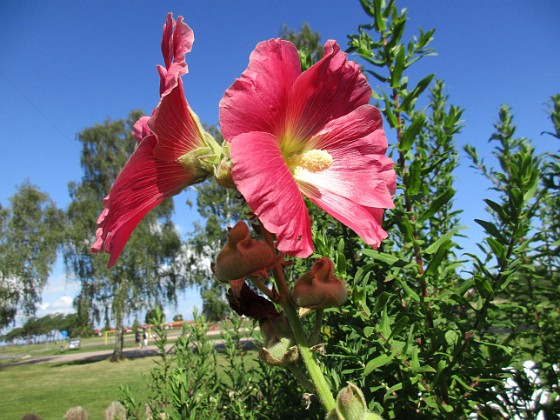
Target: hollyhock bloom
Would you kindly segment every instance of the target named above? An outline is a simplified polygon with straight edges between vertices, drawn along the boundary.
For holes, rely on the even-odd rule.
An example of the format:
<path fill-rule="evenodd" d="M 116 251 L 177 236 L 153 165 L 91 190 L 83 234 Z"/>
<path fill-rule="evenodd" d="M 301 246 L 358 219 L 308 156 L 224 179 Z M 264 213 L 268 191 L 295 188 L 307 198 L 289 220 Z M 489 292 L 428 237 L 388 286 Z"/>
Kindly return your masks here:
<path fill-rule="evenodd" d="M 189 106 L 184 95 L 181 76 L 187 72 L 185 56 L 191 49 L 194 38 L 192 31 L 179 16 L 176 25 L 170 13 L 163 29 L 162 50 L 166 67 L 158 66 L 160 78 L 160 102 L 151 117 L 143 117 L 134 125 L 133 134 L 139 145 L 122 170 L 104 201 L 105 208 L 98 220 L 98 228 L 95 242 L 92 247 L 93 252 L 104 250 L 111 255 L 108 266 L 112 266 L 120 254 L 135 227 L 149 211 L 158 205 L 165 199 L 178 193 L 187 186 L 203 180 L 212 173 L 212 166 L 209 162 L 218 151 L 218 145 L 204 130 Z"/>
<path fill-rule="evenodd" d="M 303 195 L 334 217 L 352 229 L 368 244 L 376 248 L 387 235 L 381 226 L 384 209 L 393 207 L 396 177 L 391 159 L 385 155 L 387 145 L 380 112 L 368 103 L 371 96 L 371 89 L 357 64 L 347 60 L 347 56 L 333 40 L 326 41 L 323 58 L 303 73 L 297 51 L 292 43 L 277 39 L 259 43 L 251 55 L 248 67 L 226 92 L 220 104 L 220 121 L 224 137 L 230 144 L 233 180 L 251 208 L 267 230 L 277 235 L 277 248 L 296 257 L 308 257 L 313 251 L 310 222 Z"/>

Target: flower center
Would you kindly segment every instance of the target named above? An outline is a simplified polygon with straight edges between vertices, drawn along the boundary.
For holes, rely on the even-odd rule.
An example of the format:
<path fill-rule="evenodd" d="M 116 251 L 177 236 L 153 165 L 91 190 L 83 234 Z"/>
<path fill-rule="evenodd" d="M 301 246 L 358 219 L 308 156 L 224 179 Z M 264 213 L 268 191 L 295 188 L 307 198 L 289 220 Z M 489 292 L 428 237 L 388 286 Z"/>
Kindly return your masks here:
<path fill-rule="evenodd" d="M 333 162 L 333 158 L 326 150 L 316 149 L 312 149 L 302 153 L 290 155 L 287 159 L 287 164 L 294 174 L 302 170 L 304 170 L 313 173 L 319 172 L 329 168 Z"/>

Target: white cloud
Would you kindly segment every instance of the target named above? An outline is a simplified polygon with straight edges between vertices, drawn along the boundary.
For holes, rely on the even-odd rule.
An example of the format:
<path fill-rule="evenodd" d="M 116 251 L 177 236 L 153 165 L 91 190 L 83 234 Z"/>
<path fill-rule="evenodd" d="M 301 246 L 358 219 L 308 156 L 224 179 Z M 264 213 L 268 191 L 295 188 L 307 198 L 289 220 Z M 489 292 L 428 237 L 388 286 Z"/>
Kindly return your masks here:
<path fill-rule="evenodd" d="M 48 315 L 48 314 L 59 313 L 67 314 L 75 312 L 72 303 L 74 298 L 70 296 L 61 296 L 56 300 L 49 302 L 44 302 L 39 305 L 38 304 L 36 316 L 41 317 Z"/>

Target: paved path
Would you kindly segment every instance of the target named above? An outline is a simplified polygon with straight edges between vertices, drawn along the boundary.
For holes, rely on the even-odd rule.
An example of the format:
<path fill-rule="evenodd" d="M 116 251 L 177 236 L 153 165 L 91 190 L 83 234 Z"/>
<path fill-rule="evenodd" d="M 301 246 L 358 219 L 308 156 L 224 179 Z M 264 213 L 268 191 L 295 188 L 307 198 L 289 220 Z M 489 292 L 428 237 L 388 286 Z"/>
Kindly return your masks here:
<path fill-rule="evenodd" d="M 112 349 L 98 351 L 67 353 L 56 355 L 41 356 L 25 359 L 12 363 L 0 364 L 0 369 L 3 367 L 31 364 L 48 363 L 69 363 L 77 361 L 88 362 L 98 361 L 110 358 L 113 352 Z M 129 348 L 124 349 L 123 352 L 126 358 L 134 358 L 155 356 L 157 354 L 157 350 L 156 346 L 149 346 L 145 349 Z"/>
<path fill-rule="evenodd" d="M 109 359 L 113 353 L 113 349 L 85 352 L 68 352 L 63 354 L 43 356 L 21 360 L 17 362 L 0 364 L 0 368 L 10 366 L 45 363 L 70 363 L 78 361 L 86 363 Z M 125 348 L 123 351 L 125 357 L 131 359 L 145 357 L 153 357 L 157 355 L 157 348 L 154 344 L 142 349 L 136 348 Z M 255 344 L 252 338 L 249 337 L 240 339 L 246 348 L 255 348 Z M 223 346 L 223 340 L 218 339 L 214 341 L 216 349 Z M 208 335 L 216 335 L 216 333 L 211 333 Z M 169 349 L 173 344 L 168 344 Z"/>

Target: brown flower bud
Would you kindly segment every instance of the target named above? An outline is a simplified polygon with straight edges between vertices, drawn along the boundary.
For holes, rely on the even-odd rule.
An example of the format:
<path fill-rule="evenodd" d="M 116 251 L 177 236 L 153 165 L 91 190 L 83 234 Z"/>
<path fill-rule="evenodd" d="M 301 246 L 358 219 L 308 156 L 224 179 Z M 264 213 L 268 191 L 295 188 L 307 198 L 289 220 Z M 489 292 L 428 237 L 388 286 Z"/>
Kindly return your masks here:
<path fill-rule="evenodd" d="M 292 297 L 295 303 L 301 307 L 309 307 L 313 309 L 335 307 L 342 305 L 345 301 L 347 297 L 345 282 L 339 279 L 334 276 L 334 264 L 327 256 L 316 260 L 311 270 L 296 281 L 292 293 Z"/>
<path fill-rule="evenodd" d="M 274 259 L 274 254 L 269 245 L 264 242 L 250 238 L 250 234 L 248 226 L 243 221 L 239 221 L 230 231 L 227 243 L 217 256 L 216 262 L 212 269 L 219 281 L 226 282 L 244 277 L 256 271 L 266 268 L 272 264 Z"/>

